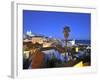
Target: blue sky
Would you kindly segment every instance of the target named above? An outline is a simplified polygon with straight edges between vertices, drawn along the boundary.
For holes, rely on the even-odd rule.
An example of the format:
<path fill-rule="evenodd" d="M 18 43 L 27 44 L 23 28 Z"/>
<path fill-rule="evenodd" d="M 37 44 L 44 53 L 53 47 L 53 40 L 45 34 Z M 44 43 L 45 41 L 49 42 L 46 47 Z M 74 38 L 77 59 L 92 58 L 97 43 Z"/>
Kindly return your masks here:
<path fill-rule="evenodd" d="M 23 10 L 23 31 L 25 35 L 26 31 L 27 31 L 31 30 L 33 33 L 42 34 L 49 37 L 50 36 L 57 38 L 64 39 L 63 33 L 63 29 L 65 25 L 69 26 L 71 31 L 69 37 L 69 39 L 80 39 L 89 40 L 91 35 L 90 33 L 91 31 L 91 14 L 87 13 L 78 13 L 62 12 L 58 12 L 42 11 L 37 11 L 27 10 Z"/>

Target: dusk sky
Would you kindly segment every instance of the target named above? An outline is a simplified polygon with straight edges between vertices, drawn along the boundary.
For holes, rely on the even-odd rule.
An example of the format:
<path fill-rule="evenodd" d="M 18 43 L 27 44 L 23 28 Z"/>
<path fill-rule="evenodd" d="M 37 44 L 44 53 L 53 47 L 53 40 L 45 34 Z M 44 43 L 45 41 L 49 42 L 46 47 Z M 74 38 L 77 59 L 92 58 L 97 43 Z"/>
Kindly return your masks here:
<path fill-rule="evenodd" d="M 31 29 L 32 33 L 41 34 L 42 34 L 48 37 L 51 36 L 57 38 L 64 39 L 63 33 L 63 29 L 65 25 L 69 26 L 71 31 L 69 37 L 69 39 L 76 39 L 83 40 L 81 39 L 86 40 L 90 40 L 91 33 L 90 35 L 91 29 L 91 15 L 88 13 L 77 13 L 63 12 L 59 12 L 43 11 L 37 11 L 27 10 L 23 10 L 23 31 L 25 35 L 26 31 L 30 31 Z"/>

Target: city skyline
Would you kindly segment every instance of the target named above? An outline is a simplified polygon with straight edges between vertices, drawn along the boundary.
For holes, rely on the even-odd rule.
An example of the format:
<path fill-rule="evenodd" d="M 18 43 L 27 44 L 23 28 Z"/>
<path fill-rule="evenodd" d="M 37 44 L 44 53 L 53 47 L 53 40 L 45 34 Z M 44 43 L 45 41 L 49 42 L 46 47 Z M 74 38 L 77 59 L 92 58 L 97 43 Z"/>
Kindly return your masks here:
<path fill-rule="evenodd" d="M 90 40 L 91 38 L 91 14 L 87 13 L 78 13 L 72 12 L 74 13 L 68 12 L 59 12 L 43 11 L 37 11 L 27 10 L 23 10 L 23 33 L 25 34 L 26 32 L 31 30 L 33 32 L 31 33 L 41 34 L 49 37 L 51 36 L 57 38 L 64 39 L 63 32 L 64 25 L 65 26 L 69 26 L 71 31 L 69 37 L 69 39 L 73 39 L 86 40 Z"/>

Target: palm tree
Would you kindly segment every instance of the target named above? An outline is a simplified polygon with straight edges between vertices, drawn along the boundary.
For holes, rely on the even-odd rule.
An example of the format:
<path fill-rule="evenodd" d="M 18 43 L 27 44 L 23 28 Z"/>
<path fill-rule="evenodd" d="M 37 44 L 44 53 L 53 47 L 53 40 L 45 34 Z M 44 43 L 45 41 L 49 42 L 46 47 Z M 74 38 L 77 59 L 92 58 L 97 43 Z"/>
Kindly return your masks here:
<path fill-rule="evenodd" d="M 64 36 L 66 42 L 66 46 L 67 46 L 67 42 L 69 35 L 70 30 L 69 26 L 65 26 L 63 30 Z"/>
<path fill-rule="evenodd" d="M 65 26 L 63 29 L 63 32 L 65 40 L 65 45 L 66 43 L 65 50 L 65 61 L 67 59 L 66 54 L 67 50 L 67 46 L 68 36 L 69 38 L 70 27 L 69 26 Z"/>

